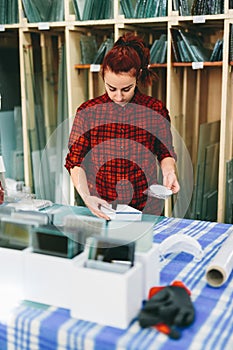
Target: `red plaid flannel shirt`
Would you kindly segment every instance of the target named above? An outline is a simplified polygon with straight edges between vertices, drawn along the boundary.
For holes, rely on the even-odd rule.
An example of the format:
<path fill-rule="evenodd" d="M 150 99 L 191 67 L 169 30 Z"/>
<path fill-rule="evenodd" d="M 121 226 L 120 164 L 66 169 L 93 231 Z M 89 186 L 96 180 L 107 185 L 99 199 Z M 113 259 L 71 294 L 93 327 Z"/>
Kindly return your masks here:
<path fill-rule="evenodd" d="M 86 172 L 89 189 L 92 195 L 96 195 L 106 200 L 110 203 L 125 203 L 150 214 L 160 215 L 162 210 L 162 202 L 154 198 L 148 198 L 143 192 L 152 184 L 157 182 L 157 173 L 156 156 L 159 162 L 166 157 L 177 158 L 172 145 L 172 138 L 170 128 L 170 119 L 168 111 L 161 101 L 143 94 L 136 88 L 135 94 L 130 103 L 123 107 L 116 104 L 105 94 L 82 104 L 77 110 L 70 135 L 69 142 L 69 151 L 66 158 L 65 166 L 69 172 L 74 166 L 81 166 Z"/>

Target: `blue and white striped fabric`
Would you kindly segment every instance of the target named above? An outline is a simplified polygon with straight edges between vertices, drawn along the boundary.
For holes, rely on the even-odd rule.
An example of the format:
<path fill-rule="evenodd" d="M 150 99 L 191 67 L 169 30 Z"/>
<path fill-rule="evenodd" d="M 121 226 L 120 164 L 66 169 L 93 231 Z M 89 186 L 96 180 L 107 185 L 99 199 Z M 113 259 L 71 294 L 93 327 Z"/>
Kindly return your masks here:
<path fill-rule="evenodd" d="M 205 272 L 206 268 L 227 236 L 232 230 L 233 226 L 227 224 L 208 222 L 194 221 L 186 219 L 165 218 L 155 225 L 154 238 L 155 243 L 161 242 L 168 236 L 180 232 L 196 238 L 204 250 L 204 258 L 197 262 L 192 255 L 182 252 L 168 257 L 161 262 L 161 285 L 169 285 L 175 280 L 181 280 L 190 290 L 196 313 L 195 321 L 190 327 L 183 329 L 181 339 L 177 340 L 171 340 L 166 335 L 159 333 L 154 329 L 141 329 L 136 319 L 126 330 L 109 327 L 71 318 L 69 310 L 34 304 L 27 302 L 23 303 L 12 312 L 6 324 L 0 324 L 0 350 L 108 350 L 114 349 L 119 350 L 203 350 L 233 350 L 233 273 L 223 287 L 215 288 L 208 286 L 205 279 Z"/>

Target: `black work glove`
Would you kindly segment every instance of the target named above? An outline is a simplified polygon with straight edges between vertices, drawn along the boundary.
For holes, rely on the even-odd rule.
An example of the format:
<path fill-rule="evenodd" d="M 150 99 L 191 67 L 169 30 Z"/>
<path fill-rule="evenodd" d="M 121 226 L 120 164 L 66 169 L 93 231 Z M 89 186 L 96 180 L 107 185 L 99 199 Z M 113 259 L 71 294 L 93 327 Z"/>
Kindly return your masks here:
<path fill-rule="evenodd" d="M 175 281 L 174 285 L 164 287 L 152 288 L 149 300 L 145 304 L 143 308 L 140 312 L 138 318 L 140 326 L 144 328 L 154 326 L 160 331 L 167 334 L 172 338 L 178 339 L 180 337 L 180 333 L 176 330 L 175 326 L 181 327 L 185 327 L 189 325 L 193 322 L 195 313 L 193 305 L 190 297 L 190 293 L 182 283 L 178 282 L 177 285 Z"/>

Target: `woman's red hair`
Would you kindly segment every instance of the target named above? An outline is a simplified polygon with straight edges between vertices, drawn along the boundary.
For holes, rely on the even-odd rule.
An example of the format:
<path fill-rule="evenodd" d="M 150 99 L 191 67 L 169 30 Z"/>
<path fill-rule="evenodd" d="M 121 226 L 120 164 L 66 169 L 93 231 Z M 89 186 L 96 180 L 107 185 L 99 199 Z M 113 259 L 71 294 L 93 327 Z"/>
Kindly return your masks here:
<path fill-rule="evenodd" d="M 104 74 L 106 69 L 109 69 L 116 74 L 123 72 L 130 72 L 144 85 L 151 85 L 152 79 L 156 77 L 156 74 L 152 71 L 149 68 L 150 53 L 149 48 L 146 47 L 144 42 L 142 38 L 131 33 L 126 33 L 118 39 L 115 43 L 113 47 L 105 56 L 103 61 L 102 70 L 102 76 L 104 80 Z"/>

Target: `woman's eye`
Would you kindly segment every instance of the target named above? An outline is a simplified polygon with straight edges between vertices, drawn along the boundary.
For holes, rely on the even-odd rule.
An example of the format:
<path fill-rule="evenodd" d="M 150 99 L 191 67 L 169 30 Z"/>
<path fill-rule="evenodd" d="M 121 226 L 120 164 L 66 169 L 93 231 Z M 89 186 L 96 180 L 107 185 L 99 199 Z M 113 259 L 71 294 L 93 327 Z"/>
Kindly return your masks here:
<path fill-rule="evenodd" d="M 130 88 L 126 88 L 121 91 L 125 92 L 129 92 L 130 90 Z"/>

